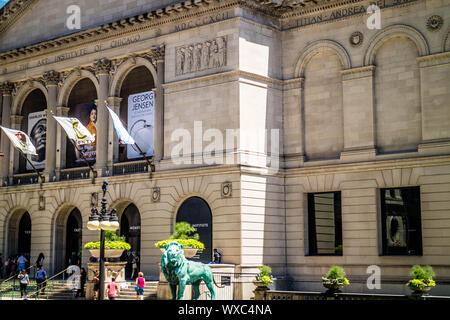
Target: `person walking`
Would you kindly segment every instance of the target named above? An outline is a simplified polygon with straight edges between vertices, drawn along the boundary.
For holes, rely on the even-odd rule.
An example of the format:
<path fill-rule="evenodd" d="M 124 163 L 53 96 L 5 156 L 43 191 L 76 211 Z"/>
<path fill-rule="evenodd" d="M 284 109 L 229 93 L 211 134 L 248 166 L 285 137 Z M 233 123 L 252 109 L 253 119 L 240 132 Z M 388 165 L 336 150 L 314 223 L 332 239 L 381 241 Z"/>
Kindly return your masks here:
<path fill-rule="evenodd" d="M 143 300 L 144 296 L 143 297 L 144 292 L 145 282 L 144 274 L 141 272 L 140 273 L 139 271 L 138 276 L 136 279 L 136 285 L 135 289 L 137 294 L 137 300 Z"/>
<path fill-rule="evenodd" d="M 30 283 L 29 277 L 24 268 L 19 274 L 18 277 L 20 283 L 21 299 L 25 294 L 25 299 L 27 296 L 27 287 Z"/>
<path fill-rule="evenodd" d="M 10 262 L 10 270 L 9 277 L 11 277 L 15 275 L 16 274 L 17 264 L 17 254 L 16 256 L 12 256 L 12 258 Z"/>
<path fill-rule="evenodd" d="M 115 300 L 116 296 L 119 296 L 120 294 L 120 290 L 118 285 L 115 281 L 115 278 L 112 278 L 112 282 L 111 282 L 107 285 L 107 289 L 108 295 L 109 300 Z"/>
<path fill-rule="evenodd" d="M 40 266 L 37 271 L 36 276 L 37 290 L 39 291 L 42 287 L 42 290 L 38 293 L 45 293 L 46 282 L 47 278 L 47 274 L 43 267 L 44 266 Z"/>
<path fill-rule="evenodd" d="M 94 300 L 98 300 L 99 289 L 100 285 L 100 280 L 99 278 L 100 274 L 98 270 L 96 270 L 95 275 L 93 281 L 94 279 L 94 285 L 93 289 L 94 293 Z"/>
<path fill-rule="evenodd" d="M 28 261 L 23 254 L 17 259 L 18 267 L 18 271 L 21 272 L 21 271 L 26 269 L 25 266 L 27 261 Z"/>
<path fill-rule="evenodd" d="M 81 268 L 79 278 L 79 287 L 76 294 L 75 298 L 81 297 L 85 297 L 85 294 L 84 289 L 87 277 L 87 274 L 84 268 Z"/>

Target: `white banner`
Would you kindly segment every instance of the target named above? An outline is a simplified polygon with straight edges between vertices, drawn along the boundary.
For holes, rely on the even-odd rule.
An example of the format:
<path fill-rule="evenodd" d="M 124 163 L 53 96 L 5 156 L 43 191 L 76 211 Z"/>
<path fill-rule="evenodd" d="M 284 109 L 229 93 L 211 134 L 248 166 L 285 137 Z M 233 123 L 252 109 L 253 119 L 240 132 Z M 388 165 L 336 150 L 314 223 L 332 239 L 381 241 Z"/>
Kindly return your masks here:
<path fill-rule="evenodd" d="M 128 132 L 137 144 L 147 156 L 154 156 L 154 105 L 155 99 L 153 91 L 144 92 L 128 96 Z M 127 150 L 127 158 L 131 159 L 143 157 L 142 156 L 134 145 L 128 145 Z"/>
<path fill-rule="evenodd" d="M 31 113 L 28 116 L 28 134 L 32 143 L 35 146 L 37 155 L 29 156 L 27 157 L 35 167 L 36 169 L 40 169 L 45 168 L 45 158 L 46 142 L 47 120 L 47 113 L 44 111 L 37 112 Z M 31 165 L 27 162 L 26 167 L 29 171 L 33 169 Z"/>
<path fill-rule="evenodd" d="M 74 140 L 77 145 L 81 145 L 88 144 L 95 142 L 95 138 L 89 131 L 77 118 L 73 118 L 53 116 L 57 121 L 64 129 L 69 139 Z"/>
<path fill-rule="evenodd" d="M 15 147 L 22 151 L 24 154 L 37 155 L 36 150 L 29 137 L 23 131 L 12 129 L 7 128 L 0 126 L 0 127 L 5 133 L 11 141 Z"/>

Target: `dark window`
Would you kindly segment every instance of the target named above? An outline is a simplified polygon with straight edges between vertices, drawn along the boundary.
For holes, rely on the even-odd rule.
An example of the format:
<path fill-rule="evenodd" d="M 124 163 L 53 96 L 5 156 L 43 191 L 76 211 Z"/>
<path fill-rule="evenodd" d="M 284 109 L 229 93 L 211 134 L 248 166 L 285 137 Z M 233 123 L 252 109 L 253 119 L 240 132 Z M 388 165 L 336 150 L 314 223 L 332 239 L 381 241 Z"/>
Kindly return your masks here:
<path fill-rule="evenodd" d="M 343 255 L 342 238 L 341 202 L 341 192 L 328 192 L 326 193 L 314 193 L 308 194 L 308 228 L 309 250 L 309 255 Z"/>
<path fill-rule="evenodd" d="M 421 213 L 420 204 L 420 187 L 409 187 L 407 188 L 399 188 L 381 189 L 381 203 L 382 225 L 382 238 L 383 254 L 388 255 L 422 255 Z"/>

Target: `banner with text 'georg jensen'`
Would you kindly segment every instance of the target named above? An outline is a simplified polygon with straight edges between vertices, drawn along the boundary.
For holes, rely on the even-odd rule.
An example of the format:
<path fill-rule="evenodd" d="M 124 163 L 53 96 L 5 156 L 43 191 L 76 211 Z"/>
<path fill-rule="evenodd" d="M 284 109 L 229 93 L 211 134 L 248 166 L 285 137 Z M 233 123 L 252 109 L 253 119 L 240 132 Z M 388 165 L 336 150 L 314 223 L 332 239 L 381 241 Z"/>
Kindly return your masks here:
<path fill-rule="evenodd" d="M 146 92 L 130 95 L 128 96 L 128 117 L 127 121 L 128 125 L 128 132 L 135 141 L 138 146 L 146 153 L 146 156 L 154 156 L 154 107 L 155 97 L 153 91 L 148 91 Z M 134 145 L 128 145 L 127 152 L 127 158 L 130 159 L 141 158 L 142 156 Z"/>

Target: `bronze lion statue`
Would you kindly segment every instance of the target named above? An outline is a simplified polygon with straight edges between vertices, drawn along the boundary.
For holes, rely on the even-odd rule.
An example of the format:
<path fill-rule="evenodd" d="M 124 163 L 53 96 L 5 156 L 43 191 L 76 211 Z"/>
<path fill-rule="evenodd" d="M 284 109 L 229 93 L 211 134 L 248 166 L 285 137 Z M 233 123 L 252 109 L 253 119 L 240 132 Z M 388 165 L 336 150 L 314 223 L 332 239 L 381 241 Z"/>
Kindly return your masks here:
<path fill-rule="evenodd" d="M 187 260 L 184 255 L 183 246 L 177 242 L 173 241 L 165 245 L 161 260 L 161 268 L 163 273 L 169 284 L 172 297 L 172 300 L 182 300 L 184 294 L 185 286 L 191 284 L 193 289 L 193 300 L 197 300 L 200 294 L 199 285 L 203 279 L 211 294 L 211 299 L 215 300 L 215 295 L 213 283 L 215 283 L 210 267 L 202 263 Z M 179 287 L 177 296 L 177 284 Z"/>

